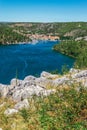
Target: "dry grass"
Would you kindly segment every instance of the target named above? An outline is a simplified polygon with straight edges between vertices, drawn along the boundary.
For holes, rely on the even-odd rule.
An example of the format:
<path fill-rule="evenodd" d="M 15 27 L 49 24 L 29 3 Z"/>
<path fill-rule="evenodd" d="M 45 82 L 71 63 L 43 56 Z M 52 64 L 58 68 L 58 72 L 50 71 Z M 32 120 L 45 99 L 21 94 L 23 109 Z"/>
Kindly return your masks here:
<path fill-rule="evenodd" d="M 0 99 L 0 104 L 3 104 L 1 103 L 6 102 L 3 107 L 0 107 L 0 128 L 2 128 L 4 130 L 87 130 L 87 89 L 80 86 L 74 84 L 73 86 L 68 86 L 70 85 L 64 86 L 66 87 L 61 86 L 62 89 L 57 89 L 57 92 L 47 97 L 38 97 L 34 96 L 33 98 L 29 99 L 30 108 L 28 109 L 24 109 L 15 114 L 8 116 L 4 115 L 4 112 L 8 107 L 13 108 L 13 107 L 15 103 L 10 99 Z M 76 89 L 78 87 L 80 88 L 78 92 Z"/>

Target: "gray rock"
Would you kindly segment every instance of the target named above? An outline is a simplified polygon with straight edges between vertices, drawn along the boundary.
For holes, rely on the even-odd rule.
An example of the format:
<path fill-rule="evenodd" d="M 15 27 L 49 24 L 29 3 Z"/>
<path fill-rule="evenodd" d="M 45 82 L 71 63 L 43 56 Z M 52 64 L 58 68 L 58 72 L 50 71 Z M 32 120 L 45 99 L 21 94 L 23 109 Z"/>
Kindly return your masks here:
<path fill-rule="evenodd" d="M 58 75 L 52 74 L 44 71 L 41 73 L 41 77 L 43 77 L 47 79 L 51 79 L 56 77 L 57 76 L 58 78 Z"/>
<path fill-rule="evenodd" d="M 69 72 L 72 73 L 78 73 L 79 71 L 79 70 L 72 68 L 71 68 Z"/>
<path fill-rule="evenodd" d="M 21 89 L 16 90 L 13 94 L 12 96 L 13 100 L 18 102 L 19 101 L 24 100 L 22 99 L 28 98 L 34 95 L 37 95 L 38 96 L 41 91 L 45 89 L 41 87 L 37 85 L 38 86 L 30 85 L 32 86 L 25 87 Z"/>
<path fill-rule="evenodd" d="M 87 70 L 82 70 L 84 71 L 81 71 L 73 75 L 72 74 L 72 78 L 78 78 L 85 77 L 83 78 L 87 77 Z"/>
<path fill-rule="evenodd" d="M 52 85 L 55 87 L 56 87 L 67 82 L 68 81 L 70 80 L 65 76 L 66 77 L 59 78 L 54 80 Z"/>
<path fill-rule="evenodd" d="M 26 77 L 25 77 L 24 81 L 33 81 L 37 78 L 33 76 L 28 76 Z"/>
<path fill-rule="evenodd" d="M 47 86 L 47 85 L 51 85 L 52 84 L 52 80 L 51 79 L 47 79 L 44 77 L 39 77 L 41 78 L 37 78 L 35 81 L 35 84 L 44 88 L 48 87 Z"/>
<path fill-rule="evenodd" d="M 50 96 L 48 95 L 53 94 L 57 91 L 55 89 L 51 89 L 49 90 L 45 90 L 40 93 L 40 96 Z"/>
<path fill-rule="evenodd" d="M 26 80 L 25 82 L 25 79 L 22 83 L 21 88 L 26 87 L 28 87 L 32 85 L 37 85 L 34 83 L 36 82 L 31 80 L 29 81 Z"/>
<path fill-rule="evenodd" d="M 28 87 L 30 88 L 25 89 L 24 93 L 22 94 L 23 98 L 27 96 L 25 96 L 26 94 L 29 98 L 29 96 L 37 95 L 38 96 L 40 92 L 44 90 L 45 89 L 41 87 L 37 85 L 38 86 L 31 85 L 33 86 Z"/>
<path fill-rule="evenodd" d="M 0 85 L 0 96 L 5 97 L 7 96 L 9 90 L 8 86 L 1 84 Z"/>
<path fill-rule="evenodd" d="M 12 97 L 13 100 L 17 102 L 21 101 L 23 98 L 22 97 L 22 93 L 25 91 L 22 89 L 21 89 L 14 91 L 14 92 L 11 97 Z"/>
<path fill-rule="evenodd" d="M 31 88 L 29 87 L 35 84 L 35 83 L 31 81 L 27 81 L 26 79 L 26 81 L 25 80 L 21 81 L 21 84 L 16 85 L 18 86 L 14 86 L 10 85 L 13 87 L 9 88 L 8 96 L 16 95 L 15 96 L 15 97 L 20 97 L 21 99 L 21 93 L 22 95 L 23 91 L 27 90 L 27 88 Z M 18 99 L 19 102 L 19 98 Z"/>
<path fill-rule="evenodd" d="M 87 41 L 87 36 L 84 36 L 84 40 Z"/>
<path fill-rule="evenodd" d="M 19 110 L 23 108 L 29 108 L 29 104 L 28 99 L 24 99 L 24 100 L 17 103 L 14 107 L 15 109 Z"/>
<path fill-rule="evenodd" d="M 48 78 L 50 75 L 50 73 L 44 71 L 41 73 L 41 77 L 43 77 Z"/>
<path fill-rule="evenodd" d="M 74 40 L 77 41 L 79 41 L 83 39 L 83 37 L 78 37 Z"/>
<path fill-rule="evenodd" d="M 9 109 L 5 110 L 4 114 L 6 115 L 10 115 L 18 112 L 18 110 L 14 109 L 7 108 Z"/>
<path fill-rule="evenodd" d="M 40 96 L 40 95 L 45 96 L 49 95 L 53 92 L 55 92 L 55 90 L 47 90 L 47 87 L 50 86 L 56 87 L 65 83 L 71 84 L 72 83 L 77 80 L 77 82 L 82 82 L 84 78 L 87 78 L 87 70 L 82 71 L 78 70 L 72 68 L 70 71 L 71 75 L 70 79 L 65 76 L 58 78 L 58 75 L 53 75 L 47 72 L 43 72 L 41 73 L 41 77 L 37 78 L 33 76 L 29 76 L 25 77 L 25 79 L 24 80 L 20 80 L 12 79 L 11 81 L 11 85 L 8 86 L 0 84 L 0 90 L 1 96 L 5 96 L 4 97 L 8 96 L 12 97 L 13 100 L 17 102 L 18 102 L 24 99 L 31 98 L 33 95 Z M 85 82 L 85 86 L 87 86 L 87 82 Z M 76 74 L 73 74 L 74 73 Z"/>
<path fill-rule="evenodd" d="M 22 80 L 19 80 L 15 78 L 11 80 L 10 84 L 13 86 L 20 86 L 22 84 Z"/>

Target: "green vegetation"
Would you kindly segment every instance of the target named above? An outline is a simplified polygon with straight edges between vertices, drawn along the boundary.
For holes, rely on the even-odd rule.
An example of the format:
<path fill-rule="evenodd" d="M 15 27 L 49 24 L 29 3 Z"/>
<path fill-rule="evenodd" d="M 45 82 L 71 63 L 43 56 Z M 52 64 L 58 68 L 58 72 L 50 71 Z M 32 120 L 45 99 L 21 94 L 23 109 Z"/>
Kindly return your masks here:
<path fill-rule="evenodd" d="M 87 41 L 79 41 L 69 40 L 65 40 L 67 41 L 63 41 L 59 44 L 57 44 L 52 48 L 55 50 L 62 53 L 63 54 L 70 56 L 74 58 L 76 58 L 75 67 L 80 68 L 87 68 Z"/>
<path fill-rule="evenodd" d="M 60 87 L 56 88 L 56 93 L 51 95 L 47 97 L 40 97 L 34 96 L 28 100 L 30 105 L 29 109 L 24 109 L 20 110 L 17 114 L 15 114 L 8 116 L 5 115 L 4 112 L 7 108 L 13 108 L 15 104 L 10 98 L 6 99 L 0 98 L 0 104 L 6 103 L 1 107 L 0 108 L 0 127 L 4 130 L 87 130 L 87 88 L 85 88 L 79 84 L 75 84 L 75 83 L 71 85 L 67 85 Z M 72 22 L 72 23 L 24 23 L 5 23 L 0 24 L 0 43 L 3 44 L 11 43 L 24 42 L 30 41 L 29 37 L 25 36 L 28 34 L 36 34 L 34 33 L 50 35 L 56 35 L 60 36 L 60 38 L 65 40 L 61 42 L 61 43 L 54 46 L 54 50 L 55 50 L 64 54 L 72 57 L 76 59 L 75 66 L 75 67 L 82 68 L 87 68 L 87 42 L 85 41 L 75 41 L 74 39 L 78 37 L 83 37 L 87 35 L 87 23 L 82 22 L 78 22 L 76 23 Z M 68 70 L 65 65 L 62 69 L 65 75 L 68 71 Z M 16 80 L 18 76 L 17 71 L 16 70 Z M 58 73 L 57 69 L 56 71 L 52 72 L 53 73 Z M 17 84 L 17 79 L 16 82 Z"/>
<path fill-rule="evenodd" d="M 27 33 L 28 35 L 28 33 L 33 34 L 37 33 L 40 34 L 44 34 L 49 35 L 49 34 L 53 35 L 57 35 L 60 36 L 61 40 L 63 38 L 75 38 L 79 36 L 79 37 L 81 36 L 85 36 L 87 33 L 87 22 L 64 22 L 64 23 L 62 22 L 60 23 L 17 23 L 9 24 L 10 27 L 14 29 L 15 27 L 15 29 L 20 31 L 21 32 Z"/>
<path fill-rule="evenodd" d="M 24 42 L 28 42 L 32 40 L 30 38 L 23 35 L 17 32 L 16 32 L 11 28 L 7 25 L 0 25 L 0 44 L 6 44 L 13 43 Z"/>
<path fill-rule="evenodd" d="M 79 37 L 82 37 L 83 40 L 85 35 L 86 37 L 87 35 L 87 22 L 61 22 L 59 23 L 0 23 L 0 43 L 4 44 L 11 43 L 24 42 L 31 41 L 32 38 L 31 38 L 33 34 L 41 34 L 55 36 L 59 36 L 61 40 L 62 39 L 75 39 Z"/>
<path fill-rule="evenodd" d="M 30 107 L 29 109 L 23 109 L 19 111 L 19 113 L 8 116 L 4 115 L 4 111 L 9 107 L 12 108 L 14 104 L 11 100 L 7 99 L 0 99 L 0 103 L 1 105 L 2 101 L 7 103 L 2 107 L 0 107 L 0 127 L 4 130 L 87 130 L 87 89 L 80 85 L 81 84 L 77 85 L 73 84 L 75 85 L 69 86 L 67 88 L 63 88 L 61 89 L 57 88 L 57 92 L 54 94 L 47 97 L 38 97 L 34 96 L 33 98 L 29 99 Z M 78 92 L 76 88 L 80 88 Z"/>

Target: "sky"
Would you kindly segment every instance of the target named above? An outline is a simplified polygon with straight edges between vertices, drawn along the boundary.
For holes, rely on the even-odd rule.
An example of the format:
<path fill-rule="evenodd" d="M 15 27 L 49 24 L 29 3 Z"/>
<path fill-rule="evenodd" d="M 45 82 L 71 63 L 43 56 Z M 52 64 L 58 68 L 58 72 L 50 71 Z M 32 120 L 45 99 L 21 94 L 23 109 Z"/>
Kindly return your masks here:
<path fill-rule="evenodd" d="M 0 21 L 5 22 L 66 22 L 83 21 L 87 21 L 87 0 L 0 0 Z"/>

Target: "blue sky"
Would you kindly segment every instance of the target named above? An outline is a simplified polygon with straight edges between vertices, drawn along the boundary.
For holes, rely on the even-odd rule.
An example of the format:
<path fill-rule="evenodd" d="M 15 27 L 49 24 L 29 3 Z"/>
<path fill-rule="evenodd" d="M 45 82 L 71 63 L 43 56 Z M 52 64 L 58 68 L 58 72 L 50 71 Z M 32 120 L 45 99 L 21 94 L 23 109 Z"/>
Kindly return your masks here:
<path fill-rule="evenodd" d="M 87 21 L 87 0 L 0 0 L 0 21 L 16 22 L 58 22 L 75 21 Z"/>

